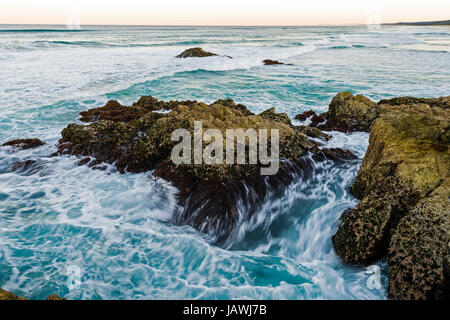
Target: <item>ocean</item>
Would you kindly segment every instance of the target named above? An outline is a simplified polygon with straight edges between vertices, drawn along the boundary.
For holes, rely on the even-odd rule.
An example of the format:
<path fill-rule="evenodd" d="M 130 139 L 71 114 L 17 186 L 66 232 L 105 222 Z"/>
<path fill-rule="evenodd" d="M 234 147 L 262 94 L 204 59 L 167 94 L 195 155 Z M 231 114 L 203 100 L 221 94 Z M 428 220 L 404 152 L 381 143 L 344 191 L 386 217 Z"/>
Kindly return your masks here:
<path fill-rule="evenodd" d="M 332 248 L 331 236 L 336 232 L 341 211 L 356 206 L 357 200 L 347 192 L 359 168 L 353 164 L 316 163 L 312 177 L 300 177 L 279 196 L 265 203 L 252 220 L 242 225 L 225 247 L 214 246 L 206 236 L 187 226 L 177 226 L 171 223 L 171 214 L 176 206 L 176 190 L 165 182 L 148 179 L 150 172 L 138 174 L 119 174 L 112 165 L 102 172 L 78 165 L 75 156 L 50 157 L 56 150 L 61 130 L 70 123 L 78 122 L 79 111 L 104 105 L 109 98 L 128 105 L 146 94 L 162 100 L 197 100 L 210 103 L 218 99 L 231 98 L 258 113 L 274 106 L 277 112 L 286 112 L 293 120 L 295 115 L 311 109 L 318 113 L 326 111 L 333 96 L 345 90 L 364 95 L 375 101 L 398 96 L 436 97 L 450 94 L 450 27 L 384 26 L 370 28 L 363 26 L 341 27 L 188 27 L 82 26 L 81 30 L 67 30 L 65 26 L 36 26 L 0 25 L 0 143 L 16 138 L 38 137 L 47 143 L 44 147 L 16 152 L 9 148 L 0 148 L 0 288 L 34 299 L 43 299 L 53 293 L 72 299 L 386 299 L 388 272 L 384 259 L 369 268 L 344 266 Z M 333 138 L 326 145 L 350 149 L 362 159 L 368 144 L 368 133 L 344 134 L 332 131 Z M 190 47 L 200 47 L 223 56 L 177 59 L 176 55 Z M 11 171 L 15 162 L 34 158 L 38 164 L 29 170 Z M 287 65 L 263 66 L 263 59 L 281 60 Z M 373 275 L 378 277 L 377 285 L 373 285 Z"/>

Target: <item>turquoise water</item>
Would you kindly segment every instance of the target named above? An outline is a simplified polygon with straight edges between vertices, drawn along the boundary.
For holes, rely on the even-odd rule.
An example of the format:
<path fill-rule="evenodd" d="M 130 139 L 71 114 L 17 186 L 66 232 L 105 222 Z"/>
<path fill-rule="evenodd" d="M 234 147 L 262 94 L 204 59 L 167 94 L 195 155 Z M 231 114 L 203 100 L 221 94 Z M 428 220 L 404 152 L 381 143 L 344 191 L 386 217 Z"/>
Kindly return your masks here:
<path fill-rule="evenodd" d="M 14 153 L 11 148 L 0 148 L 0 287 L 31 298 L 42 299 L 51 293 L 76 299 L 386 299 L 387 272 L 385 262 L 377 262 L 381 270 L 381 288 L 372 288 L 366 284 L 370 276 L 365 269 L 343 266 L 331 246 L 331 236 L 336 231 L 339 215 L 344 209 L 355 206 L 357 202 L 347 191 L 357 172 L 357 165 L 316 164 L 314 178 L 301 177 L 290 186 L 281 197 L 266 202 L 250 223 L 244 223 L 225 249 L 210 245 L 207 238 L 191 228 L 171 225 L 171 213 L 175 207 L 175 190 L 164 182 L 147 179 L 149 173 L 120 175 L 110 165 L 106 171 L 94 171 L 86 167 L 78 167 L 76 157 L 51 157 L 62 130 L 68 123 L 76 122 L 80 111 L 103 104 L 109 99 L 116 99 L 127 105 L 143 95 L 152 95 L 160 99 L 194 99 L 211 102 L 221 98 L 232 98 L 257 113 L 273 106 L 293 117 L 298 113 L 311 109 L 323 113 L 335 93 L 345 90 L 363 94 L 375 100 L 403 95 L 424 96 L 450 95 L 450 29 L 434 27 L 383 27 L 373 30 L 365 27 L 229 28 L 209 27 L 83 27 L 81 31 L 68 31 L 63 27 L 31 26 L 0 26 L 0 143 L 13 138 L 38 137 L 47 142 L 46 147 Z M 360 133 L 349 135 L 333 133 L 334 137 L 327 145 L 351 149 L 362 158 L 368 144 L 368 135 Z M 209 51 L 234 57 L 213 57 L 202 59 L 174 59 L 175 55 L 192 46 L 200 46 Z M 38 160 L 29 170 L 10 172 L 13 163 L 28 159 Z M 276 59 L 293 65 L 263 66 L 263 59 Z"/>

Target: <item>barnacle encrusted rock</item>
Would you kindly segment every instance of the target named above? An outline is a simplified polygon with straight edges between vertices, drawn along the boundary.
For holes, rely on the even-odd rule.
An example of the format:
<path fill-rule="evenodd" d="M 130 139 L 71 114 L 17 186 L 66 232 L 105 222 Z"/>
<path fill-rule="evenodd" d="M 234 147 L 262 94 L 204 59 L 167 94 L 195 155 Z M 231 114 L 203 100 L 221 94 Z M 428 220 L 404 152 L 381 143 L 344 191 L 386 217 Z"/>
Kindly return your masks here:
<path fill-rule="evenodd" d="M 273 60 L 267 59 L 262 62 L 266 65 L 282 65 L 285 64 L 276 60 Z"/>
<path fill-rule="evenodd" d="M 301 121 L 311 118 L 311 127 L 316 127 L 325 131 L 338 131 L 348 133 L 355 131 L 369 132 L 374 121 L 378 118 L 380 113 L 383 112 L 380 108 L 385 109 L 390 106 L 401 105 L 410 105 L 425 104 L 431 107 L 439 107 L 445 109 L 450 107 L 450 97 L 429 98 L 400 97 L 382 100 L 376 103 L 361 95 L 352 95 L 349 91 L 345 91 L 338 94 L 332 99 L 327 112 L 318 115 L 312 110 L 297 115 L 295 118 Z"/>
<path fill-rule="evenodd" d="M 382 101 L 376 105 L 376 113 L 370 108 L 365 109 L 371 115 L 357 118 L 369 121 L 378 113 L 378 116 L 371 126 L 369 146 L 355 181 L 351 187 L 352 193 L 361 200 L 355 209 L 347 210 L 342 214 L 340 226 L 333 238 L 334 249 L 346 263 L 367 265 L 387 254 L 390 271 L 389 297 L 396 299 L 433 299 L 446 297 L 449 279 L 446 264 L 448 260 L 448 246 L 450 242 L 449 197 L 450 156 L 448 148 L 450 140 L 450 111 L 448 107 L 448 98 L 422 99 L 405 97 Z M 364 129 L 370 122 L 364 122 Z"/>
<path fill-rule="evenodd" d="M 309 158 L 303 156 L 310 152 L 316 154 L 319 160 L 355 159 L 353 154 L 330 149 L 321 151 L 317 142 L 309 137 L 325 140 L 331 138 L 316 128 L 293 126 L 287 114 L 275 112 L 273 108 L 258 114 L 253 114 L 243 105 L 234 103 L 231 99 L 217 101 L 209 105 L 194 101 L 179 101 L 163 102 L 151 97 L 142 97 L 139 101 L 128 107 L 120 105 L 117 101 L 110 101 L 103 107 L 92 109 L 82 113 L 83 119 L 93 121 L 89 125 L 69 124 L 62 132 L 62 138 L 59 144 L 59 152 L 95 158 L 83 158 L 80 163 L 103 162 L 114 164 L 120 172 L 141 172 L 154 169 L 153 175 L 170 182 L 179 189 L 178 201 L 182 207 L 174 215 L 174 221 L 178 224 L 189 224 L 201 231 L 213 235 L 220 242 L 227 238 L 241 219 L 243 219 L 259 205 L 271 191 L 281 190 L 295 178 L 295 174 L 310 169 Z M 177 143 L 171 140 L 171 133 L 177 129 L 186 129 L 193 136 L 195 121 L 202 121 L 202 134 L 208 129 L 218 129 L 225 138 L 227 129 L 260 130 L 267 130 L 269 138 L 268 152 L 270 153 L 270 135 L 272 129 L 279 130 L 279 151 L 281 159 L 279 172 L 272 176 L 260 176 L 260 169 L 266 165 L 259 161 L 255 164 L 249 164 L 249 156 L 246 151 L 246 164 L 174 164 L 170 158 L 172 150 Z M 248 140 L 244 140 L 244 150 L 249 151 Z M 235 141 L 235 151 L 241 142 Z M 223 154 L 227 153 L 223 144 Z M 194 149 L 190 159 L 194 159 Z"/>
<path fill-rule="evenodd" d="M 28 139 L 17 139 L 6 142 L 1 145 L 4 146 L 13 146 L 21 150 L 29 149 L 38 147 L 43 145 L 46 144 L 39 139 L 35 138 L 30 138 Z"/>

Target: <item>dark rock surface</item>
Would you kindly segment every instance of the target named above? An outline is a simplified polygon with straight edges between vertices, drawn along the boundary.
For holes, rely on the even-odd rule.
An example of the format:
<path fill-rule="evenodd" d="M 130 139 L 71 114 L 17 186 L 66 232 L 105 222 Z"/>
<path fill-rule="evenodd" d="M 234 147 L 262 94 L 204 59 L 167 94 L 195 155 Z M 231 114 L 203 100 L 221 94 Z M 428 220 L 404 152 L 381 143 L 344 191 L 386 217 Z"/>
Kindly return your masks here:
<path fill-rule="evenodd" d="M 27 300 L 26 298 L 19 296 L 16 295 L 8 291 L 4 290 L 0 288 L 0 300 Z M 48 300 L 67 300 L 67 299 L 59 297 L 57 294 L 52 294 L 45 299 Z"/>
<path fill-rule="evenodd" d="M 200 57 L 205 57 L 216 56 L 218 55 L 210 52 L 208 52 L 206 51 L 201 48 L 192 48 L 186 50 L 177 56 L 175 57 L 179 58 L 183 58 Z"/>
<path fill-rule="evenodd" d="M 338 131 L 346 133 L 356 131 L 361 131 L 368 132 L 373 122 L 378 116 L 377 104 L 363 96 L 359 95 L 353 96 L 350 92 L 346 91 L 335 96 L 332 101 L 327 112 L 320 115 L 311 114 L 312 118 L 311 126 L 327 131 Z M 301 115 L 299 116 L 303 117 L 306 115 Z"/>
<path fill-rule="evenodd" d="M 13 146 L 19 149 L 23 150 L 27 149 L 34 148 L 44 145 L 45 143 L 40 140 L 36 138 L 33 138 L 29 139 L 17 139 L 6 142 L 1 145 L 4 146 Z"/>
<path fill-rule="evenodd" d="M 304 112 L 301 114 L 296 115 L 295 118 L 296 120 L 305 121 L 310 118 L 317 115 L 316 114 L 314 111 L 310 110 L 305 112 Z"/>
<path fill-rule="evenodd" d="M 89 125 L 70 124 L 62 132 L 62 138 L 59 143 L 59 154 L 72 154 L 82 156 L 80 164 L 91 164 L 95 161 L 114 164 L 120 172 L 139 172 L 154 170 L 153 176 L 162 178 L 176 186 L 179 191 L 178 201 L 182 208 L 174 214 L 174 222 L 178 224 L 187 224 L 215 237 L 217 243 L 224 242 L 239 222 L 253 212 L 269 193 L 281 190 L 299 174 L 312 168 L 304 156 L 309 153 L 319 154 L 318 159 L 346 160 L 350 158 L 348 152 L 320 151 L 320 144 L 309 140 L 307 136 L 326 140 L 331 137 L 316 128 L 293 126 L 286 113 L 276 113 L 274 108 L 265 111 L 258 115 L 253 114 L 246 107 L 231 100 L 219 100 L 209 105 L 194 101 L 179 101 L 163 102 L 151 97 L 142 97 L 139 101 L 128 107 L 120 105 L 117 101 L 110 101 L 103 107 L 92 109 L 82 113 L 86 120 L 92 121 Z M 207 129 L 218 129 L 225 138 L 225 129 L 256 129 L 279 130 L 280 138 L 280 155 L 282 159 L 278 173 L 273 176 L 260 176 L 260 169 L 265 166 L 259 162 L 255 165 L 247 165 L 211 164 L 184 164 L 176 165 L 170 160 L 171 150 L 178 143 L 171 141 L 171 134 L 175 129 L 186 128 L 190 133 L 194 133 L 194 121 L 202 121 L 203 132 Z M 244 203 L 245 207 L 239 207 L 238 203 Z M 161 114 L 158 110 L 170 111 Z M 244 148 L 248 149 L 248 144 L 246 140 Z"/>
<path fill-rule="evenodd" d="M 447 106 L 448 98 L 428 99 L 419 99 L 406 97 L 382 101 L 376 105 L 376 111 L 373 110 L 373 104 L 364 103 L 367 108 L 361 105 L 356 109 L 369 111 L 368 117 L 361 114 L 354 116 L 356 128 L 363 129 L 371 126 L 369 146 L 356 179 L 351 188 L 352 193 L 361 200 L 355 209 L 347 210 L 343 213 L 338 231 L 333 237 L 333 243 L 336 251 L 345 263 L 367 265 L 387 255 L 390 272 L 389 297 L 395 299 L 441 299 L 448 296 L 448 273 L 445 265 L 449 259 L 450 227 L 449 185 L 450 181 L 450 154 L 448 149 L 450 140 L 450 111 Z M 360 97 L 357 101 L 367 101 Z M 372 120 L 376 113 L 378 118 Z"/>
<path fill-rule="evenodd" d="M 274 60 L 267 59 L 262 62 L 266 65 L 284 65 L 284 63 Z"/>

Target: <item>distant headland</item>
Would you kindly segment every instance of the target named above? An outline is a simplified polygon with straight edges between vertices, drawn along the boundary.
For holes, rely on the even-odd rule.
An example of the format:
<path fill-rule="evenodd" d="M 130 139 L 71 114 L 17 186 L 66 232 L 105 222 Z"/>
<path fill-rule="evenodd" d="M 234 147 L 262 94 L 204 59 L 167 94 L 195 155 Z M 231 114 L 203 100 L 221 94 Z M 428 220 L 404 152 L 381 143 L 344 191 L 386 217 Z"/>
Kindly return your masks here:
<path fill-rule="evenodd" d="M 416 26 L 450 26 L 450 20 L 443 20 L 441 21 L 435 21 L 417 22 L 407 22 L 389 23 L 384 24 L 386 25 L 397 25 Z"/>

